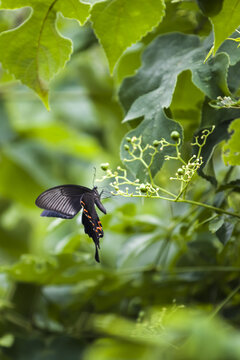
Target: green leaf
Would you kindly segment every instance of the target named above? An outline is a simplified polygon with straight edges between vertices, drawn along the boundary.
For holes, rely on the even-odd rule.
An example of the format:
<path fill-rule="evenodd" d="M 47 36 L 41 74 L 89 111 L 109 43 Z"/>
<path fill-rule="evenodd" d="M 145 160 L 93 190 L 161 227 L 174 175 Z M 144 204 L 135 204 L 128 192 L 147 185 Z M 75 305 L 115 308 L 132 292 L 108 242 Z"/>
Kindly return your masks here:
<path fill-rule="evenodd" d="M 55 11 L 60 11 L 64 17 L 75 19 L 79 22 L 80 25 L 84 25 L 88 18 L 90 10 L 90 6 L 84 2 L 80 0 L 68 0 L 67 2 L 63 0 L 59 0 L 55 3 L 54 7 Z"/>
<path fill-rule="evenodd" d="M 56 15 L 59 10 L 66 16 L 77 18 L 79 22 L 83 23 L 87 18 L 88 14 L 89 5 L 81 3 L 77 0 L 72 0 L 67 4 L 62 0 L 56 2 L 52 0 L 47 0 L 43 2 L 38 0 L 22 0 L 17 3 L 11 0 L 2 0 L 0 8 L 14 9 L 23 6 L 28 6 L 32 7 L 32 12 L 28 19 L 22 24 L 15 29 L 4 32 L 0 34 L 0 49 L 8 49 L 8 51 L 1 51 L 0 58 L 3 67 L 7 70 L 23 83 L 35 91 L 39 96 L 47 108 L 49 109 L 48 99 L 49 85 L 50 80 L 62 69 L 70 58 L 72 51 L 72 42 L 60 35 L 56 27 Z"/>
<path fill-rule="evenodd" d="M 219 48 L 217 52 L 219 53 L 223 52 L 227 53 L 230 59 L 230 65 L 235 65 L 236 63 L 240 61 L 240 47 L 238 47 L 236 42 L 232 40 L 233 41 L 229 40 L 232 38 L 233 39 L 239 38 L 239 32 L 235 31 L 234 33 L 230 35 L 229 39 L 225 40 Z"/>
<path fill-rule="evenodd" d="M 206 96 L 202 109 L 202 116 L 201 123 L 200 127 L 201 129 L 210 127 L 214 125 L 217 126 L 224 122 L 232 120 L 240 117 L 240 109 L 227 108 L 217 109 L 209 105 L 210 100 Z"/>
<path fill-rule="evenodd" d="M 222 226 L 224 222 L 224 218 L 222 217 L 218 217 L 218 218 L 213 220 L 210 222 L 209 223 L 209 229 L 213 234 Z"/>
<path fill-rule="evenodd" d="M 199 65 L 194 67 L 193 72 L 193 81 L 195 85 L 205 93 L 205 95 L 212 99 L 214 99 L 219 96 L 230 95 L 227 83 L 227 76 L 229 64 L 229 56 L 224 53 L 221 53 L 210 59 L 207 63 L 203 63 Z"/>
<path fill-rule="evenodd" d="M 215 169 L 211 168 L 212 165 L 210 161 L 213 154 L 213 152 L 217 144 L 221 143 L 220 142 L 229 138 L 228 128 L 232 120 L 231 118 L 231 120 L 227 120 L 223 122 L 218 125 L 216 125 L 214 130 L 208 137 L 206 141 L 206 143 L 202 149 L 201 154 L 203 162 L 201 166 L 198 170 L 198 174 L 204 178 L 209 181 L 215 186 L 217 186 L 217 181 L 214 174 L 214 170 Z M 203 172 L 203 170 L 210 162 L 210 168 L 209 167 L 210 172 Z M 193 146 L 193 154 L 197 154 L 198 150 L 198 146 Z M 202 129 L 195 135 L 201 137 L 201 134 L 203 129 Z"/>
<path fill-rule="evenodd" d="M 206 52 L 206 48 L 207 44 L 201 44 L 197 36 L 175 33 L 166 35 L 160 36 L 150 44 L 143 54 L 143 65 L 134 77 L 125 79 L 120 89 L 119 95 L 122 105 L 127 112 L 124 121 L 128 121 L 136 118 L 156 112 L 161 107 L 168 107 L 171 102 L 178 75 L 185 70 L 190 69 L 192 72 L 192 79 L 195 85 L 204 93 L 211 98 L 215 99 L 217 96 L 229 94 L 227 82 L 227 72 L 229 64 L 229 57 L 225 54 L 219 54 L 205 65 L 203 62 Z"/>
<path fill-rule="evenodd" d="M 180 125 L 166 116 L 162 109 L 159 112 L 151 116 L 144 119 L 139 126 L 127 133 L 125 138 L 123 139 L 120 152 L 122 161 L 131 158 L 128 152 L 125 150 L 124 145 L 128 145 L 126 138 L 135 136 L 137 137 L 142 136 L 142 145 L 143 149 L 147 144 L 152 144 L 154 140 L 160 140 L 163 138 L 170 143 L 174 143 L 170 135 L 172 131 L 178 131 L 182 140 L 182 129 Z M 158 152 L 154 159 L 150 169 L 153 177 L 160 170 L 165 160 L 166 155 L 172 156 L 176 154 L 175 151 L 175 147 L 168 146 L 170 147 L 165 147 L 162 151 Z M 126 167 L 138 178 L 142 181 L 148 179 L 148 174 L 146 169 L 143 164 L 139 161 L 129 162 L 125 162 Z M 144 158 L 145 162 L 149 164 L 150 158 L 149 153 L 145 153 Z"/>
<path fill-rule="evenodd" d="M 209 99 L 206 97 L 202 109 L 202 118 L 199 132 L 195 135 L 199 135 L 203 129 L 212 127 L 214 124 L 215 128 L 214 131 L 208 138 L 206 144 L 202 149 L 203 163 L 202 167 L 198 170 L 198 174 L 211 182 L 215 186 L 217 185 L 217 181 L 215 177 L 212 173 L 212 171 L 207 171 L 203 168 L 208 164 L 209 164 L 213 154 L 213 152 L 217 144 L 224 140 L 228 140 L 230 136 L 228 128 L 232 121 L 240 116 L 240 109 L 230 109 L 225 108 L 217 110 L 209 105 Z M 195 154 L 197 150 L 195 147 L 193 150 Z"/>
<path fill-rule="evenodd" d="M 134 75 L 135 71 L 141 66 L 141 56 L 144 49 L 144 48 L 143 44 L 139 43 L 138 43 L 128 48 L 121 57 L 115 69 L 116 69 L 116 76 L 119 84 L 122 82 L 125 77 Z"/>
<path fill-rule="evenodd" d="M 119 93 L 120 99 L 125 111 L 129 111 L 125 119 L 127 121 L 156 111 L 157 108 L 169 106 L 171 102 L 173 93 L 176 83 L 178 74 L 192 67 L 197 62 L 198 66 L 204 59 L 203 49 L 197 36 L 186 35 L 178 33 L 174 33 L 161 36 L 155 39 L 147 48 L 143 53 L 142 62 L 143 64 L 135 76 L 124 80 Z M 183 53 L 183 48 L 185 49 Z"/>
<path fill-rule="evenodd" d="M 203 13 L 207 16 L 213 16 L 217 14 L 218 14 L 222 7 L 223 0 L 210 0 L 212 1 L 206 0 L 196 0 L 199 7 Z"/>
<path fill-rule="evenodd" d="M 225 184 L 223 184 L 218 188 L 218 192 L 225 190 L 231 189 L 231 191 L 238 192 L 240 192 L 240 179 L 236 179 L 238 180 L 234 180 L 229 182 Z"/>
<path fill-rule="evenodd" d="M 109 63 L 110 71 L 112 72 L 119 58 L 127 48 L 141 39 L 145 35 L 158 25 L 161 21 L 165 13 L 165 5 L 163 0 L 130 0 L 132 1 L 124 0 L 108 0 L 100 2 L 94 4 L 91 13 L 91 18 L 94 30 L 104 49 Z"/>
<path fill-rule="evenodd" d="M 231 222 L 225 221 L 221 227 L 216 231 L 216 234 L 220 242 L 224 245 L 228 244 L 227 243 L 230 239 L 231 238 L 234 227 L 234 222 Z"/>
<path fill-rule="evenodd" d="M 229 132 L 233 132 L 230 139 L 228 141 L 224 146 L 223 149 L 223 158 L 226 165 L 240 165 L 240 144 L 239 140 L 240 136 L 240 119 L 235 119 L 237 120 L 234 120 L 229 128 Z"/>
<path fill-rule="evenodd" d="M 225 39 L 227 39 L 235 30 L 239 26 L 240 22 L 239 18 L 240 6 L 240 0 L 224 0 L 222 8 L 220 12 L 216 16 L 211 16 L 211 20 L 213 25 L 214 31 L 214 41 L 213 54 L 215 55 L 216 52 Z"/>

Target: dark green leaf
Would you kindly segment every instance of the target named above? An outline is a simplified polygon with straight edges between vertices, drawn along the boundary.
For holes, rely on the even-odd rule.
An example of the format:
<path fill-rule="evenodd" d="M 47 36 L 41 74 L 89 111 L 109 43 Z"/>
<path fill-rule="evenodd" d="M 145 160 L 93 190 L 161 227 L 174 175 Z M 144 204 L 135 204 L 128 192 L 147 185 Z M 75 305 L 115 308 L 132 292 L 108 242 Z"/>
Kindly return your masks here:
<path fill-rule="evenodd" d="M 192 71 L 192 78 L 195 85 L 204 93 L 209 97 L 214 99 L 218 96 L 223 95 L 229 95 L 227 80 L 227 72 L 229 65 L 229 57 L 225 54 L 219 54 L 204 65 L 203 61 L 206 51 L 207 44 L 201 44 L 198 37 L 194 36 L 179 34 L 169 34 L 160 36 L 149 45 L 143 54 L 143 65 L 134 77 L 129 78 L 124 81 L 119 93 L 120 99 L 127 113 L 124 119 L 124 122 L 157 112 L 161 106 L 162 108 L 170 106 L 178 75 L 183 71 L 189 69 Z M 184 47 L 185 50 L 184 55 L 182 50 Z"/>
<path fill-rule="evenodd" d="M 218 53 L 225 52 L 223 53 L 227 53 L 230 59 L 230 65 L 232 66 L 236 65 L 236 63 L 240 61 L 240 47 L 238 47 L 238 43 L 232 40 L 230 40 L 231 38 L 234 39 L 239 38 L 239 34 L 237 31 L 233 31 L 235 32 L 229 36 L 229 39 L 226 39 L 219 48 L 218 51 Z"/>
<path fill-rule="evenodd" d="M 234 227 L 234 223 L 233 223 L 226 221 L 225 221 L 221 227 L 216 231 L 216 234 L 218 238 L 223 245 L 227 245 L 225 244 L 230 240 Z"/>
<path fill-rule="evenodd" d="M 200 44 L 199 37 L 177 33 L 160 36 L 151 43 L 144 52 L 142 59 L 143 65 L 135 76 L 124 80 L 119 93 L 121 102 L 126 112 L 131 108 L 130 112 L 126 116 L 125 121 L 154 112 L 160 107 L 167 107 L 170 105 L 178 74 L 185 70 L 191 68 L 195 63 L 200 64 L 204 59 L 204 49 Z M 183 54 L 183 47 L 185 50 Z"/>
<path fill-rule="evenodd" d="M 199 169 L 198 170 L 198 174 L 204 178 L 209 181 L 215 186 L 217 186 L 217 181 L 214 175 L 210 173 L 204 173 L 203 169 L 204 169 L 209 162 L 212 156 L 214 149 L 221 141 L 226 140 L 230 138 L 230 135 L 228 131 L 228 128 L 232 120 L 233 119 L 226 121 L 225 121 L 216 126 L 212 134 L 209 135 L 206 141 L 206 143 L 202 149 L 201 155 L 202 157 L 203 163 Z M 193 146 L 193 154 L 197 154 L 198 150 L 198 146 Z M 198 134 L 195 134 L 201 138 L 201 134 L 203 129 L 201 130 L 200 130 Z"/>
<path fill-rule="evenodd" d="M 224 0 L 210 0 L 212 1 L 206 0 L 196 0 L 199 7 L 203 13 L 207 16 L 213 16 L 217 14 L 218 14 L 222 7 L 223 1 Z"/>
<path fill-rule="evenodd" d="M 219 192 L 225 190 L 231 189 L 233 191 L 240 192 L 240 179 L 236 179 L 238 180 L 234 180 L 229 182 L 225 184 L 220 185 L 218 188 L 218 190 Z"/>

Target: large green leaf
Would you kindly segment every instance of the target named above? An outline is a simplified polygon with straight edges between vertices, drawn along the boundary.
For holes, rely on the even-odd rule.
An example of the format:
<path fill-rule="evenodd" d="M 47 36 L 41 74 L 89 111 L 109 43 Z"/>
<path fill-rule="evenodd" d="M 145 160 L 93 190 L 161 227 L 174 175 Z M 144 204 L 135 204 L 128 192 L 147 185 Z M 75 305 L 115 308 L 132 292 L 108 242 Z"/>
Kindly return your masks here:
<path fill-rule="evenodd" d="M 239 14 L 240 10 L 240 1 L 238 0 L 224 0 L 221 11 L 216 15 L 211 17 L 211 20 L 213 24 L 214 32 L 214 41 L 213 54 L 215 54 L 218 49 L 225 39 L 229 37 L 235 30 L 240 24 Z"/>
<path fill-rule="evenodd" d="M 229 57 L 225 54 L 218 54 L 215 58 L 210 60 L 206 65 L 203 62 L 207 49 L 207 44 L 201 44 L 197 36 L 187 35 L 176 33 L 160 36 L 151 43 L 143 54 L 143 65 L 135 76 L 124 80 L 123 84 L 120 89 L 120 99 L 127 113 L 125 117 L 124 121 L 128 121 L 142 116 L 154 113 L 161 107 L 167 107 L 170 105 L 178 76 L 182 71 L 189 69 L 192 71 L 192 79 L 195 85 L 204 93 L 211 98 L 215 99 L 218 96 L 229 95 L 227 83 L 227 72 L 229 64 Z"/>
<path fill-rule="evenodd" d="M 143 64 L 135 76 L 125 79 L 120 89 L 119 96 L 124 109 L 128 111 L 133 104 L 132 108 L 125 120 L 132 118 L 138 117 L 150 112 L 155 112 L 156 107 L 167 107 L 170 105 L 178 74 L 185 70 L 190 68 L 195 61 L 203 61 L 204 55 L 200 52 L 204 49 L 199 50 L 200 46 L 199 38 L 196 36 L 190 36 L 178 33 L 174 33 L 160 36 L 150 44 L 143 54 L 142 61 Z"/>
<path fill-rule="evenodd" d="M 65 65 L 69 59 L 72 51 L 72 42 L 60 35 L 56 27 L 56 15 L 59 10 L 65 17 L 76 18 L 82 25 L 88 17 L 89 5 L 82 3 L 78 0 L 72 0 L 67 3 L 62 0 L 57 1 L 49 0 L 42 1 L 36 0 L 23 0 L 16 2 L 12 0 L 2 0 L 0 9 L 15 9 L 21 7 L 28 6 L 32 7 L 32 12 L 28 19 L 22 24 L 15 29 L 4 32 L 0 34 L 0 60 L 4 68 L 12 74 L 19 80 L 37 93 L 47 108 L 49 107 L 48 102 L 49 82 Z M 2 50 L 7 48 L 7 52 Z"/>
<path fill-rule="evenodd" d="M 162 19 L 164 15 L 165 4 L 163 0 L 130 0 L 108 0 L 95 3 L 91 12 L 91 18 L 94 30 L 104 49 L 108 59 L 110 70 L 112 72 L 116 63 L 124 51 L 130 46 L 135 43 L 154 28 Z"/>

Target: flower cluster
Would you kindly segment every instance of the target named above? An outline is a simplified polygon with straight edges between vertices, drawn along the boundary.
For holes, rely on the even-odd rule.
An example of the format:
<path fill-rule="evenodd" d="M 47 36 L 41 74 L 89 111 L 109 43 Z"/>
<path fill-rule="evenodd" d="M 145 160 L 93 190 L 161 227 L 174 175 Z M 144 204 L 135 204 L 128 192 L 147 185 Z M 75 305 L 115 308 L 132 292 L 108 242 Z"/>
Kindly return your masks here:
<path fill-rule="evenodd" d="M 170 180 L 179 180 L 185 183 L 186 183 L 190 182 L 192 178 L 195 174 L 198 169 L 199 169 L 203 162 L 202 157 L 198 158 L 197 159 L 196 155 L 193 155 L 186 164 L 187 165 L 182 165 L 177 171 L 175 175 L 177 176 L 173 177 L 170 177 Z"/>
<path fill-rule="evenodd" d="M 217 109 L 228 108 L 234 108 L 239 109 L 240 107 L 240 100 L 235 98 L 233 98 L 229 96 L 223 96 L 225 97 L 218 96 L 216 100 L 212 100 L 209 104 L 213 107 Z"/>
<path fill-rule="evenodd" d="M 117 167 L 117 171 L 112 171 L 109 167 L 110 164 L 106 163 L 101 165 L 102 170 L 104 170 L 105 174 L 100 181 L 111 179 L 115 181 L 110 182 L 110 186 L 115 190 L 111 192 L 113 196 L 114 195 L 119 195 L 127 197 L 132 196 L 141 196 L 150 197 L 159 196 L 158 192 L 160 188 L 156 187 L 156 188 L 149 183 L 141 183 L 139 179 L 135 179 L 134 181 L 128 179 L 127 174 L 127 170 L 122 168 L 119 166 Z"/>
<path fill-rule="evenodd" d="M 113 189 L 112 194 L 128 197 L 140 197 L 163 198 L 160 194 L 162 193 L 166 194 L 176 201 L 182 196 L 184 198 L 189 184 L 196 173 L 203 163 L 203 159 L 201 155 L 202 148 L 206 143 L 207 137 L 214 131 L 214 126 L 210 129 L 206 129 L 201 132 L 201 135 L 195 137 L 195 141 L 192 145 L 197 149 L 197 154 L 193 155 L 187 162 L 181 157 L 180 148 L 181 143 L 180 134 L 176 131 L 172 131 L 171 136 L 172 142 L 167 141 L 166 139 L 154 140 L 152 144 L 142 145 L 142 136 L 138 137 L 126 138 L 126 143 L 124 144 L 124 148 L 127 152 L 129 156 L 122 161 L 127 162 L 140 161 L 143 165 L 149 176 L 150 181 L 142 183 L 139 179 L 131 180 L 127 172 L 127 170 L 119 166 L 115 172 L 111 170 L 108 163 L 102 164 L 101 167 L 105 174 L 99 181 L 110 180 L 110 185 Z M 174 194 L 154 183 L 151 171 L 151 167 L 155 156 L 162 151 L 166 147 L 171 147 L 175 148 L 175 156 L 166 155 L 164 160 L 177 160 L 183 164 L 177 171 L 174 177 L 170 177 L 170 179 L 180 181 L 180 188 L 178 194 Z M 146 157 L 146 152 L 149 157 Z"/>

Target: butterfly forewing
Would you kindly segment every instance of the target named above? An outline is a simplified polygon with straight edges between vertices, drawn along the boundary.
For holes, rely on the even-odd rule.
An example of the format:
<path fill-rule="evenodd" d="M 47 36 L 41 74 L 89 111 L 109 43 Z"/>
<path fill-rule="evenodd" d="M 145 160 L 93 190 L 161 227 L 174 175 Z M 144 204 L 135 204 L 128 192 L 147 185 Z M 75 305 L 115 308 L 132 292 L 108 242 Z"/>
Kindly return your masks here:
<path fill-rule="evenodd" d="M 75 216 L 79 212 L 81 208 L 81 199 L 84 193 L 90 193 L 91 189 L 82 186 L 74 185 L 61 185 L 63 186 L 58 186 L 47 190 L 41 194 L 39 196 L 36 200 L 36 205 L 41 208 L 47 210 L 71 217 Z M 45 216 L 52 216 L 47 213 L 41 215 Z"/>

